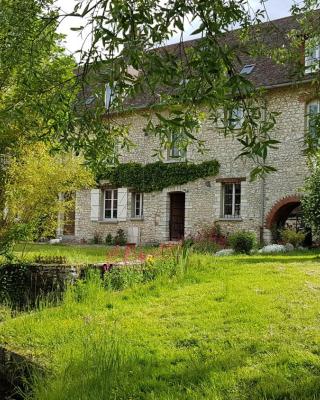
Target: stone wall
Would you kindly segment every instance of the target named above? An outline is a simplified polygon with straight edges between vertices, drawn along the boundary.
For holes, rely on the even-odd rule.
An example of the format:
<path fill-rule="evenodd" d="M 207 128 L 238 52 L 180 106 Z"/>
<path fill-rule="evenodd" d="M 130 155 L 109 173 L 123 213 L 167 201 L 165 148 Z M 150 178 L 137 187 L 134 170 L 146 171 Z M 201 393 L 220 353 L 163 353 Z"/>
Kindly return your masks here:
<path fill-rule="evenodd" d="M 265 180 L 259 179 L 254 182 L 249 182 L 249 175 L 253 165 L 247 160 L 235 159 L 240 151 L 240 145 L 230 137 L 224 137 L 223 133 L 210 121 L 205 122 L 199 137 L 206 142 L 206 150 L 204 154 L 198 153 L 193 144 L 188 150 L 187 159 L 193 162 L 199 162 L 210 159 L 217 159 L 221 165 L 218 177 L 210 177 L 176 187 L 170 187 L 160 192 L 148 193 L 144 194 L 144 220 L 130 220 L 131 196 L 128 196 L 128 213 L 127 220 L 123 222 L 90 221 L 90 191 L 84 191 L 77 193 L 76 206 L 76 236 L 78 240 L 92 238 L 97 231 L 103 238 L 109 233 L 115 234 L 119 228 L 126 230 L 131 226 L 140 227 L 141 242 L 161 242 L 169 239 L 169 210 L 170 206 L 169 193 L 176 191 L 184 191 L 186 200 L 185 235 L 195 231 L 200 224 L 218 221 L 226 234 L 236 230 L 245 229 L 253 231 L 258 235 L 265 223 L 265 217 L 270 209 L 280 198 L 296 194 L 302 186 L 306 175 L 308 171 L 305 158 L 302 153 L 305 128 L 306 103 L 313 96 L 306 85 L 269 90 L 266 95 L 266 100 L 270 111 L 280 112 L 272 136 L 280 141 L 279 149 L 270 152 L 268 163 L 276 167 L 277 171 L 267 176 Z M 134 161 L 142 163 L 148 163 L 156 161 L 152 156 L 158 145 L 156 138 L 146 135 L 143 131 L 146 122 L 145 115 L 146 111 L 138 111 L 134 114 L 128 115 L 122 118 L 123 123 L 130 125 L 130 136 L 136 147 L 121 159 L 125 162 Z M 221 220 L 221 199 L 222 183 L 218 180 L 226 178 L 246 178 L 241 184 L 242 197 L 241 202 L 241 218 L 236 220 Z M 265 238 L 269 240 L 269 232 L 265 230 Z"/>

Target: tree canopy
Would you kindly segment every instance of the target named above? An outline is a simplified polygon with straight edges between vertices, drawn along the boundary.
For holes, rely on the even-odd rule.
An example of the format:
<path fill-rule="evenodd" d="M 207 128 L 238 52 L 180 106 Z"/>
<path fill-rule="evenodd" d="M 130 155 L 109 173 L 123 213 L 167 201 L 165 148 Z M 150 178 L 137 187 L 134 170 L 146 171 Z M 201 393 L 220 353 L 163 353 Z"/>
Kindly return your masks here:
<path fill-rule="evenodd" d="M 50 154 L 50 146 L 39 142 L 35 144 L 22 145 L 17 157 L 11 157 L 6 168 L 6 178 L 3 183 L 4 189 L 4 202 L 5 206 L 0 228 L 0 253 L 11 256 L 14 243 L 18 241 L 33 240 L 41 238 L 54 237 L 58 223 L 58 213 L 65 214 L 75 206 L 72 196 L 76 190 L 89 187 L 94 183 L 90 171 L 84 167 L 82 158 L 67 154 Z M 62 200 L 60 193 L 65 195 Z"/>

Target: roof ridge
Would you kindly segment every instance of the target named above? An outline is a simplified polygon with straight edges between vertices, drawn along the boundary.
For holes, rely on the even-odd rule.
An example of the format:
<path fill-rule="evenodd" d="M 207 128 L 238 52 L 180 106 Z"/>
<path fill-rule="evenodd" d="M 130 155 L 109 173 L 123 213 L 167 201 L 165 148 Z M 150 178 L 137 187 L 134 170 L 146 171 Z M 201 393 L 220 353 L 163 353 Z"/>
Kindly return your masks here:
<path fill-rule="evenodd" d="M 269 25 L 271 26 L 276 23 L 277 24 L 282 21 L 286 21 L 290 20 L 294 21 L 298 16 L 299 15 L 291 15 L 279 18 L 265 21 L 260 24 L 252 25 L 252 28 L 259 27 L 266 27 Z M 179 41 L 173 43 L 160 45 L 154 48 L 157 50 L 164 49 L 169 49 L 176 46 L 181 44 L 186 45 L 188 45 L 192 43 L 192 42 L 196 42 L 202 39 L 201 37 L 199 38 L 191 38 L 187 40 Z M 232 29 L 223 33 L 223 35 L 229 35 L 238 31 L 241 31 L 242 27 L 238 28 Z"/>

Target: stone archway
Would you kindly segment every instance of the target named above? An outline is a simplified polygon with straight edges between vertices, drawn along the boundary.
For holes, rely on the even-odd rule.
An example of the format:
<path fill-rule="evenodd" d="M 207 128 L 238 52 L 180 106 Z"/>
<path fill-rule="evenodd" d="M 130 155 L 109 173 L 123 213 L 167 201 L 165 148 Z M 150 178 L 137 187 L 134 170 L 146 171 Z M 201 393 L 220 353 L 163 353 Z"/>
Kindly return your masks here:
<path fill-rule="evenodd" d="M 293 196 L 288 196 L 281 199 L 275 203 L 268 213 L 266 217 L 266 223 L 265 225 L 267 229 L 271 229 L 275 226 L 283 225 L 286 221 L 292 212 L 300 206 L 301 202 L 301 198 L 297 195 L 291 195 Z"/>
<path fill-rule="evenodd" d="M 267 214 L 265 222 L 265 228 L 269 229 L 270 235 L 270 239 L 276 241 L 280 239 L 280 231 L 285 227 L 290 227 L 293 229 L 299 230 L 303 229 L 302 215 L 301 210 L 301 200 L 300 196 L 296 195 L 292 195 L 283 198 L 277 201 Z"/>

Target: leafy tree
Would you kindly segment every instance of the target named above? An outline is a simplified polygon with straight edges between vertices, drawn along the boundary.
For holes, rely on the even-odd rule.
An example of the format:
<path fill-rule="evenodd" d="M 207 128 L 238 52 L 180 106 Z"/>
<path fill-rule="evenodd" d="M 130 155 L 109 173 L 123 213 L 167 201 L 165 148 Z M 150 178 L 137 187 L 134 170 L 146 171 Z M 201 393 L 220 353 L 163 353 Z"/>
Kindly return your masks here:
<path fill-rule="evenodd" d="M 78 31 L 91 30 L 91 44 L 88 50 L 81 52 L 82 76 L 90 86 L 97 103 L 101 104 L 101 82 L 108 83 L 113 100 L 107 110 L 108 118 L 106 122 L 110 133 L 117 127 L 119 133 L 119 121 L 113 122 L 112 111 L 123 111 L 128 109 L 137 95 L 143 93 L 156 114 L 156 121 L 151 114 L 147 118 L 146 133 L 156 135 L 160 141 L 160 150 L 169 146 L 172 136 L 179 138 L 178 145 L 185 149 L 190 141 L 197 142 L 201 152 L 205 144 L 197 137 L 203 121 L 209 119 L 217 123 L 221 118 L 221 110 L 229 110 L 228 121 L 234 110 L 240 106 L 243 110 L 244 120 L 242 131 L 235 132 L 235 121 L 226 124 L 224 131 L 225 135 L 233 135 L 243 148 L 239 156 L 249 157 L 256 165 L 252 176 L 274 169 L 266 164 L 268 149 L 276 146 L 278 142 L 269 134 L 274 125 L 276 114 L 267 112 L 262 93 L 256 90 L 250 82 L 238 73 L 237 65 L 241 43 L 247 42 L 246 52 L 250 51 L 247 38 L 252 36 L 251 26 L 259 24 L 264 13 L 260 9 L 251 17 L 247 0 L 215 1 L 180 1 L 145 0 L 135 1 L 88 0 L 77 2 L 72 16 L 78 16 L 84 24 Z M 191 46 L 185 45 L 183 36 L 186 22 L 191 19 L 198 22 L 199 26 L 192 34 L 201 36 L 201 40 Z M 157 48 L 178 32 L 182 33 L 179 48 Z M 227 43 L 223 35 L 236 25 L 242 29 L 234 36 L 234 43 Z"/>
<path fill-rule="evenodd" d="M 59 213 L 66 213 L 74 205 L 70 196 L 64 201 L 59 200 L 59 194 L 65 194 L 72 193 L 79 189 L 90 186 L 93 182 L 92 176 L 88 169 L 84 167 L 82 158 L 76 157 L 69 154 L 50 154 L 48 146 L 42 143 L 31 145 L 24 145 L 20 152 L 19 157 L 12 157 L 7 164 L 6 181 L 4 185 L 5 201 L 6 205 L 0 229 L 0 252 L 8 255 L 12 254 L 12 249 L 16 241 L 37 239 L 41 236 L 46 237 L 54 236 L 57 225 Z"/>
<path fill-rule="evenodd" d="M 303 209 L 304 219 L 308 227 L 312 229 L 315 234 L 320 235 L 320 158 L 318 155 L 317 161 L 313 163 L 313 165 L 311 168 L 311 175 L 307 179 L 304 188 L 303 192 L 302 205 Z"/>
<path fill-rule="evenodd" d="M 75 78 L 73 71 L 75 64 L 73 58 L 64 54 L 64 50 L 59 44 L 61 37 L 56 32 L 55 12 L 51 8 L 52 0 L 1 0 L 0 25 L 0 126 L 1 133 L 0 142 L 0 152 L 14 151 L 14 146 L 20 143 L 22 139 L 31 141 L 44 140 L 54 142 L 61 139 L 58 132 L 65 132 L 70 122 L 72 106 L 75 98 Z"/>
<path fill-rule="evenodd" d="M 60 148 L 69 149 L 84 153 L 86 159 L 96 171 L 100 172 L 116 158 L 114 148 L 130 146 L 127 124 L 114 117 L 114 112 L 129 111 L 135 98 L 143 93 L 152 110 L 146 117 L 146 133 L 157 135 L 162 148 L 171 147 L 172 134 L 183 149 L 192 141 L 198 143 L 200 152 L 205 147 L 198 134 L 205 119 L 215 123 L 225 119 L 224 134 L 229 135 L 239 142 L 242 148 L 238 156 L 248 157 L 256 164 L 251 177 L 273 170 L 273 166 L 267 164 L 268 150 L 278 143 L 271 133 L 276 121 L 277 114 L 267 112 L 263 91 L 256 89 L 238 70 L 238 56 L 244 53 L 256 56 L 260 54 L 273 56 L 278 62 L 301 58 L 297 56 L 306 31 L 310 33 L 309 9 L 314 8 L 317 1 L 304 1 L 304 8 L 292 8 L 295 13 L 302 11 L 301 22 L 303 28 L 301 32 L 292 32 L 289 48 L 267 49 L 261 45 L 259 26 L 265 14 L 263 9 L 251 13 L 248 0 L 213 1 L 149 0 L 78 0 L 72 13 L 60 16 L 53 0 L 2 0 L 4 12 L 0 13 L 0 36 L 3 40 L 0 49 L 0 72 L 5 90 L 1 91 L 0 126 L 10 140 L 22 134 L 28 138 L 49 140 Z M 78 17 L 82 26 L 75 29 L 90 39 L 89 49 L 79 43 L 81 58 L 79 68 L 75 68 L 73 60 L 63 54 L 56 31 L 59 17 Z M 184 42 L 185 25 L 189 20 L 196 21 L 198 28 L 192 33 L 202 38 L 191 46 Z M 158 48 L 176 33 L 182 38 L 178 47 Z M 232 111 L 240 106 L 243 110 L 244 123 L 241 130 L 234 130 L 238 116 Z M 232 42 L 226 40 L 225 34 L 235 27 L 241 28 L 232 33 Z M 103 83 L 107 83 L 109 101 L 105 109 L 105 89 Z M 221 117 L 221 110 L 227 110 L 228 118 Z"/>
<path fill-rule="evenodd" d="M 309 9 L 314 9 L 318 1 L 306 0 L 300 8 L 295 6 L 292 10 L 302 26 L 284 37 L 287 46 L 271 48 L 263 45 L 265 40 L 261 38 L 260 24 L 266 13 L 263 8 L 253 13 L 247 0 L 216 1 L 146 0 L 134 1 L 86 0 L 77 2 L 72 15 L 80 18 L 82 26 L 74 29 L 83 32 L 91 31 L 89 48 L 81 52 L 82 78 L 89 81 L 95 97 L 101 100 L 101 81 L 109 85 L 113 100 L 107 109 L 109 133 L 120 126 L 113 121 L 112 112 L 128 110 L 133 103 L 129 100 L 142 93 L 156 115 L 156 120 L 151 112 L 147 120 L 146 133 L 157 135 L 162 148 L 170 147 L 172 135 L 179 139 L 178 143 L 184 150 L 191 141 L 198 142 L 200 152 L 205 144 L 198 139 L 198 133 L 204 120 L 221 121 L 221 110 L 227 110 L 228 115 L 223 134 L 232 136 L 243 148 L 238 156 L 249 157 L 256 164 L 251 177 L 274 170 L 272 165 L 267 165 L 268 150 L 277 146 L 278 141 L 270 134 L 276 122 L 277 114 L 267 112 L 263 91 L 256 89 L 238 70 L 239 55 L 270 56 L 280 63 L 290 62 L 295 64 L 297 81 L 304 72 L 304 67 L 301 62 L 301 51 L 305 38 L 320 28 Z M 191 34 L 201 36 L 201 40 L 193 42 L 191 46 L 184 42 L 185 25 L 189 20 L 196 21 L 198 28 Z M 235 129 L 234 111 L 240 107 L 243 111 L 244 122 L 240 131 Z M 176 33 L 181 33 L 179 46 L 158 48 Z M 313 153 L 318 146 L 307 136 L 306 145 L 308 152 Z M 242 29 L 233 32 L 231 41 L 224 35 L 235 27 Z"/>

